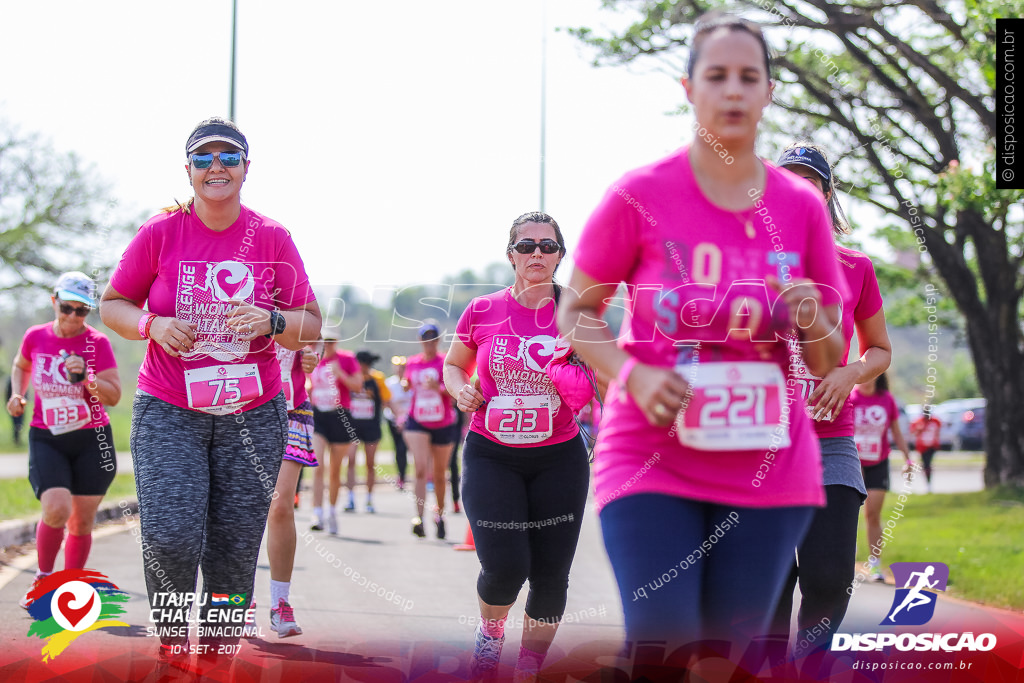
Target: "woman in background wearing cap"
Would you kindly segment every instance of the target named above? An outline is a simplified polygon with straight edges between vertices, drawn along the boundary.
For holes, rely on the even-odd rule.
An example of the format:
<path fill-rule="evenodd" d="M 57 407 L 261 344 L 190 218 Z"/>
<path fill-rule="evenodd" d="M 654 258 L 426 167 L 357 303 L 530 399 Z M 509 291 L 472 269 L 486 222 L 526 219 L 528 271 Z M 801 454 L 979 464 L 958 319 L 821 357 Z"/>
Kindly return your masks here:
<path fill-rule="evenodd" d="M 110 339 L 84 322 L 96 303 L 94 282 L 81 272 L 61 274 L 51 297 L 55 320 L 27 329 L 11 371 L 13 393 L 6 406 L 11 416 L 23 415 L 29 383 L 35 392 L 29 435 L 29 480 L 43 510 L 36 532 L 37 562 L 36 581 L 52 573 L 67 527 L 68 535 L 64 550 L 65 569 L 84 569 L 90 552 L 95 513 L 116 473 L 117 466 L 110 425 L 104 406 L 118 404 L 122 390 Z M 28 593 L 19 603 L 26 609 L 34 600 Z"/>
<path fill-rule="evenodd" d="M 445 362 L 445 381 L 460 410 L 473 415 L 464 447 L 463 498 L 481 565 L 476 587 L 481 613 L 471 666 L 475 676 L 496 674 L 504 639 L 504 623 L 526 579 L 531 586 L 525 607 L 526 616 L 514 681 L 535 680 L 566 607 L 569 573 L 579 536 L 589 483 L 588 456 L 574 416 L 546 372 L 554 356 L 557 335 L 556 306 L 561 290 L 552 278 L 566 251 L 558 223 L 546 213 L 530 212 L 516 218 L 511 227 L 505 253 L 516 274 L 512 287 L 472 300 L 457 324 L 457 334 Z M 470 381 L 475 369 L 479 379 L 475 384 Z"/>
<path fill-rule="evenodd" d="M 412 521 L 414 535 L 423 538 L 426 534 L 423 521 L 429 473 L 433 474 L 435 501 L 434 520 L 438 540 L 446 537 L 445 518 L 446 476 L 457 434 L 454 411 L 451 400 L 445 390 L 443 374 L 444 359 L 438 352 L 440 331 L 436 321 L 428 318 L 418 331 L 423 353 L 408 357 L 403 384 L 413 392 L 409 415 L 404 428 L 406 442 L 414 457 L 415 477 L 416 516 Z"/>
<path fill-rule="evenodd" d="M 375 513 L 372 497 L 375 480 L 375 455 L 382 435 L 381 426 L 384 405 L 390 402 L 391 397 L 384 375 L 371 367 L 381 357 L 366 350 L 362 350 L 356 353 L 356 359 L 360 367 L 362 384 L 361 390 L 352 394 L 351 411 L 353 423 L 358 441 L 362 442 L 366 461 L 367 481 L 366 512 Z M 349 472 L 349 483 L 350 496 L 355 482 L 355 458 L 353 457 Z M 351 509 L 354 511 L 354 500 Z"/>
<path fill-rule="evenodd" d="M 133 407 L 131 440 L 146 562 L 145 573 L 151 606 L 159 607 L 157 594 L 194 592 L 200 566 L 207 600 L 199 615 L 206 627 L 196 647 L 204 667 L 216 656 L 219 644 L 236 644 L 239 638 L 219 624 L 241 623 L 252 596 L 256 561 L 288 434 L 288 419 L 274 343 L 296 350 L 317 337 L 321 324 L 320 311 L 293 240 L 284 227 L 242 205 L 240 195 L 249 165 L 247 140 L 232 122 L 216 118 L 201 122 L 188 137 L 186 169 L 195 197 L 145 222 L 126 249 L 103 296 L 102 321 L 125 338 L 149 340 Z M 161 636 L 161 661 L 181 667 L 188 661 L 186 621 L 164 617 L 155 625 Z M 211 593 L 230 594 L 231 598 L 212 605 Z M 163 610 L 158 615 L 179 616 L 181 612 Z"/>
<path fill-rule="evenodd" d="M 297 623 L 290 602 L 290 586 L 296 547 L 295 516 L 293 499 L 303 467 L 318 467 L 318 461 L 313 449 L 313 418 L 312 407 L 306 392 L 306 375 L 312 373 L 319 361 L 318 352 L 310 347 L 299 350 L 291 350 L 275 342 L 275 351 L 281 369 L 282 385 L 288 413 L 288 436 L 267 521 L 267 552 L 270 566 L 271 628 L 282 638 L 301 634 L 302 630 Z"/>
<path fill-rule="evenodd" d="M 827 647 L 846 614 L 854 572 L 859 509 L 867 496 L 854 437 L 853 406 L 848 399 L 855 385 L 873 380 L 890 366 L 891 350 L 878 283 L 871 259 L 862 253 L 836 245 L 836 255 L 849 292 L 842 305 L 842 330 L 845 347 L 836 366 L 822 378 L 812 375 L 803 362 L 799 344 L 791 344 L 797 369 L 794 375 L 818 439 L 823 460 L 826 507 L 817 509 L 785 583 L 775 618 L 775 662 L 785 658 L 795 586 L 799 578 L 801 597 L 795 658 Z M 785 149 L 776 165 L 807 180 L 824 198 L 836 240 L 852 232 L 837 198 L 834 175 L 823 148 L 808 142 L 797 142 Z M 855 330 L 861 355 L 854 363 L 846 363 Z"/>
<path fill-rule="evenodd" d="M 788 394 L 789 350 L 785 335 L 797 328 L 808 368 L 823 376 L 835 366 L 844 344 L 836 322 L 846 285 L 835 258 L 831 227 L 820 196 L 806 182 L 759 159 L 754 151 L 759 124 L 773 93 L 770 51 L 760 26 L 735 16 L 710 14 L 696 23 L 683 87 L 695 111 L 697 135 L 680 151 L 623 175 L 608 190 L 584 227 L 558 325 L 589 365 L 614 380 L 608 389 L 595 454 L 595 492 L 605 544 L 619 586 L 628 641 L 657 640 L 677 644 L 712 638 L 735 643 L 741 652 L 766 634 L 793 557 L 817 506 L 824 504 L 819 447 L 801 403 Z M 624 281 L 628 316 L 618 336 L 602 320 L 603 310 Z"/>

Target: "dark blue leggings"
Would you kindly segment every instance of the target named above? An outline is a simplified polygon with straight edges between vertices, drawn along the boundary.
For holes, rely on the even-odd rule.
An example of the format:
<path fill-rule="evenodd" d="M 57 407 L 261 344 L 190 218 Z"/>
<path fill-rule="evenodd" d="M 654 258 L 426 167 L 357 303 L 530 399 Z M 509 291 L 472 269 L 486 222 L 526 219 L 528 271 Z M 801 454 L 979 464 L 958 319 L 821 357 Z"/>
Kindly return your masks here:
<path fill-rule="evenodd" d="M 529 578 L 530 588 L 525 613 L 532 619 L 557 622 L 563 615 L 567 598 L 569 574 L 579 536 L 589 485 L 589 465 L 587 451 L 580 436 L 559 444 L 516 448 L 495 443 L 475 432 L 469 432 L 464 446 L 462 497 L 473 535 L 481 568 L 477 583 L 478 596 L 488 605 L 509 605 L 514 603 L 524 582 Z"/>
<path fill-rule="evenodd" d="M 813 515 L 813 507 L 743 508 L 715 504 L 658 494 L 639 494 L 623 497 L 603 507 L 600 517 L 605 543 L 617 581 L 624 611 L 627 641 L 654 640 L 680 645 L 703 639 L 718 639 L 741 643 L 766 634 L 796 547 L 802 539 Z"/>

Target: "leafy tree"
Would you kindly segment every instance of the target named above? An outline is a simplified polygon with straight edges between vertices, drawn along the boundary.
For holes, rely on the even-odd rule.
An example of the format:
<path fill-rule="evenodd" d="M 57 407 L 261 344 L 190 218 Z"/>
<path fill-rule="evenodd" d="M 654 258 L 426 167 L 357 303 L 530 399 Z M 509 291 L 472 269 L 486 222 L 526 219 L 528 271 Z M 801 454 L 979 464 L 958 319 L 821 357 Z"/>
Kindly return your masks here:
<path fill-rule="evenodd" d="M 889 219 L 884 234 L 899 245 L 916 247 L 922 256 L 918 276 L 934 273 L 945 283 L 941 289 L 960 311 L 982 394 L 988 399 L 986 485 L 1024 486 L 1024 422 L 1018 418 L 1024 402 L 1024 334 L 1021 326 L 1024 248 L 1024 190 L 1002 191 L 995 189 L 995 18 L 1020 16 L 1024 7 L 1020 0 L 964 0 L 941 5 L 935 0 L 857 0 L 841 3 L 824 0 L 764 0 L 736 2 L 717 0 L 605 0 L 604 6 L 636 17 L 623 31 L 602 36 L 587 27 L 570 31 L 598 51 L 597 64 L 616 65 L 650 57 L 676 67 L 679 74 L 695 19 L 708 10 L 724 8 L 762 22 L 777 53 L 775 102 L 764 121 L 770 156 L 795 137 L 822 140 L 838 159 L 837 176 L 848 180 L 848 192 L 878 209 Z"/>
<path fill-rule="evenodd" d="M 130 224 L 116 218 L 118 202 L 108 196 L 107 188 L 97 179 L 93 169 L 83 165 L 73 153 L 59 153 L 36 134 L 23 134 L 8 122 L 0 120 L 0 291 L 9 293 L 35 286 L 51 288 L 56 274 L 69 270 L 80 270 L 99 280 L 105 279 L 110 268 L 121 254 L 109 251 L 110 242 L 128 234 Z"/>

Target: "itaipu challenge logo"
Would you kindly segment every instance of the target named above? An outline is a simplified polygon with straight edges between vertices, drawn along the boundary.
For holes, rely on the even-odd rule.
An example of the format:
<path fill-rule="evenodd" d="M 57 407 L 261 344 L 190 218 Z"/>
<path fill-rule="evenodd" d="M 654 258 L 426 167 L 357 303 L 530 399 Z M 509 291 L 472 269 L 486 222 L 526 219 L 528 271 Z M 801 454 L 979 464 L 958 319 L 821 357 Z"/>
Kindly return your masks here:
<path fill-rule="evenodd" d="M 125 611 L 124 604 L 130 597 L 97 571 L 85 569 L 58 571 L 40 580 L 28 595 L 31 602 L 27 610 L 34 620 L 27 635 L 38 637 L 46 641 L 41 650 L 43 663 L 53 660 L 81 635 L 102 628 L 129 625 L 114 618 Z"/>

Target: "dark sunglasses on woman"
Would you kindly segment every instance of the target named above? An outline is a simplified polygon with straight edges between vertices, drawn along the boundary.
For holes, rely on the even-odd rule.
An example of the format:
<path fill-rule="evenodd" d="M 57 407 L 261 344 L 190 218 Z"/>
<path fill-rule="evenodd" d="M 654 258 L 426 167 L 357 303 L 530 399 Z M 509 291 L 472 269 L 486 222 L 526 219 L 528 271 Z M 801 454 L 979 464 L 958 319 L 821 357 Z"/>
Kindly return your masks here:
<path fill-rule="evenodd" d="M 520 241 L 513 246 L 514 250 L 521 254 L 531 254 L 539 247 L 543 254 L 552 254 L 560 251 L 560 246 L 557 241 L 550 239 L 542 239 L 539 243 L 531 239 L 525 239 Z"/>

